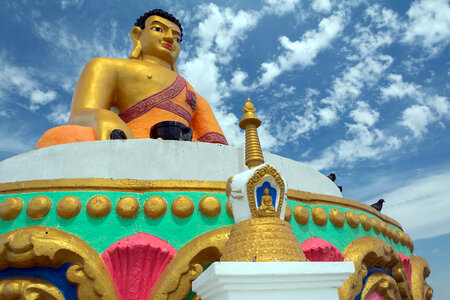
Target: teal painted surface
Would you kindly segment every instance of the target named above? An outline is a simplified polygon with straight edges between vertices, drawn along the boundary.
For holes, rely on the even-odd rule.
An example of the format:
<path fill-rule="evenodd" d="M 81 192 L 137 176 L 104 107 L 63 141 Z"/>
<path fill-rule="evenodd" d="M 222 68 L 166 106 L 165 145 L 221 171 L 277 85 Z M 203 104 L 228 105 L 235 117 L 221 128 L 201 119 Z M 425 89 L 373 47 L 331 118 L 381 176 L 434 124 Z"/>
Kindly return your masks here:
<path fill-rule="evenodd" d="M 225 211 L 226 195 L 221 193 L 181 192 L 164 192 L 141 193 L 97 191 L 86 191 L 74 192 L 65 192 L 29 193 L 24 194 L 4 195 L 0 196 L 0 202 L 9 197 L 18 197 L 24 201 L 24 208 L 16 218 L 10 221 L 4 221 L 0 219 L 0 234 L 24 227 L 35 225 L 49 226 L 75 234 L 87 242 L 97 251 L 101 253 L 110 245 L 121 239 L 139 232 L 149 233 L 167 241 L 177 250 L 194 238 L 208 231 L 225 226 L 234 224 L 234 220 Z M 336 227 L 329 220 L 325 226 L 317 226 L 311 218 L 306 226 L 299 225 L 292 216 L 290 223 L 297 238 L 301 242 L 313 236 L 329 241 L 342 252 L 351 241 L 364 236 L 373 236 L 379 238 L 389 244 L 397 251 L 407 256 L 411 254 L 410 249 L 400 243 L 395 243 L 380 234 L 376 234 L 374 230 L 365 231 L 360 224 L 355 230 L 346 223 L 343 228 Z M 50 198 L 53 204 L 49 214 L 40 220 L 32 220 L 26 216 L 26 205 L 34 196 L 44 195 Z M 87 215 L 85 208 L 86 202 L 92 197 L 100 194 L 109 198 L 113 205 L 111 212 L 104 218 L 96 219 Z M 60 199 L 69 195 L 76 196 L 82 201 L 82 209 L 77 217 L 70 219 L 62 219 L 56 215 L 56 205 Z M 151 219 L 145 216 L 142 209 L 145 200 L 156 195 L 161 196 L 167 200 L 169 208 L 166 214 L 158 219 Z M 115 205 L 123 196 L 131 196 L 137 199 L 141 205 L 141 209 L 136 218 L 130 219 L 124 219 L 115 214 Z M 186 196 L 194 201 L 196 208 L 192 216 L 185 219 L 180 219 L 172 215 L 170 211 L 170 205 L 174 199 L 180 196 Z M 215 196 L 222 204 L 221 212 L 216 218 L 209 218 L 202 215 L 198 210 L 198 204 L 201 198 L 208 195 Z M 345 213 L 348 209 L 340 207 L 317 205 L 324 208 L 328 212 L 335 207 Z M 288 205 L 293 209 L 299 203 L 292 201 L 288 201 Z M 310 212 L 314 206 L 303 204 Z M 354 210 L 357 214 L 361 212 Z"/>
<path fill-rule="evenodd" d="M 168 241 L 177 250 L 187 242 L 199 235 L 214 229 L 232 224 L 233 220 L 225 211 L 226 195 L 218 193 L 174 192 L 143 193 L 145 194 L 122 192 L 94 192 L 56 192 L 7 195 L 10 197 L 15 196 L 21 198 L 25 204 L 19 216 L 10 221 L 0 220 L 0 233 L 4 233 L 9 231 L 28 226 L 37 225 L 49 226 L 75 234 L 87 242 L 96 250 L 101 253 L 110 245 L 123 238 L 141 232 L 152 234 Z M 53 204 L 49 214 L 40 220 L 32 220 L 26 216 L 26 205 L 34 196 L 44 195 L 50 198 Z M 85 205 L 90 198 L 100 194 L 109 198 L 113 205 L 111 212 L 104 218 L 95 219 L 87 215 Z M 56 205 L 60 199 L 68 195 L 77 196 L 83 204 L 79 215 L 71 219 L 63 219 L 57 216 Z M 118 216 L 115 211 L 115 204 L 123 196 L 133 196 L 141 203 L 141 209 L 136 218 L 130 219 L 124 219 Z M 167 213 L 159 219 L 151 219 L 145 216 L 142 209 L 145 200 L 156 195 L 164 197 L 169 205 Z M 181 220 L 170 213 L 170 204 L 173 200 L 181 195 L 186 196 L 194 201 L 196 209 L 191 217 Z M 216 196 L 223 204 L 221 213 L 215 218 L 204 217 L 198 210 L 198 202 L 206 195 Z M 0 201 L 8 197 L 2 195 Z"/>

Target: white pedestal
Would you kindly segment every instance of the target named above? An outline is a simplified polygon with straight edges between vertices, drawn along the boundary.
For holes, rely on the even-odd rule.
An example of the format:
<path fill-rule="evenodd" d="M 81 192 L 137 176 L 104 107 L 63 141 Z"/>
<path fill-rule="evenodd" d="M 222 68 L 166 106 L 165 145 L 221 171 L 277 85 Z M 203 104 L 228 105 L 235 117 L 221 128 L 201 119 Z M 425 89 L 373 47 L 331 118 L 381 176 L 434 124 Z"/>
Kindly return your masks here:
<path fill-rule="evenodd" d="M 192 283 L 192 290 L 198 294 L 202 300 L 268 300 L 281 299 L 285 300 L 296 299 L 322 299 L 326 300 L 339 299 L 337 290 L 354 270 L 354 262 L 217 262 L 213 264 Z"/>

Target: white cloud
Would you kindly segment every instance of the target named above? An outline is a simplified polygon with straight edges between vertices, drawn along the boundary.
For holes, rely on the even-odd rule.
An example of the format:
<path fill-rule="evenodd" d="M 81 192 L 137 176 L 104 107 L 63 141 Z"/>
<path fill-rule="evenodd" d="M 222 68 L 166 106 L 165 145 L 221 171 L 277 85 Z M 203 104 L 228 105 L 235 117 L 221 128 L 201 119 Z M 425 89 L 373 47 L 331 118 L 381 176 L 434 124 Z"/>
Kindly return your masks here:
<path fill-rule="evenodd" d="M 345 110 L 350 101 L 359 97 L 364 86 L 374 85 L 380 78 L 383 73 L 391 64 L 393 60 L 392 57 L 385 55 L 374 55 L 372 56 L 368 56 L 363 59 L 353 66 L 348 67 L 344 72 L 342 76 L 334 79 L 332 87 L 330 91 L 330 96 L 327 97 L 321 100 L 321 102 L 330 106 L 329 109 L 341 111 Z M 326 124 L 330 124 L 329 120 L 324 120 Z"/>
<path fill-rule="evenodd" d="M 355 104 L 357 104 L 357 108 L 351 111 L 350 115 L 356 123 L 360 123 L 369 126 L 373 126 L 378 119 L 380 114 L 379 113 L 379 112 L 371 108 L 368 103 L 360 101 L 359 101 Z"/>
<path fill-rule="evenodd" d="M 427 130 L 426 128 L 428 124 L 434 121 L 435 119 L 431 111 L 427 106 L 419 105 L 413 105 L 404 110 L 402 115 L 402 119 L 399 124 L 404 126 L 411 130 L 416 138 L 421 137 Z"/>
<path fill-rule="evenodd" d="M 332 40 L 340 34 L 344 26 L 344 15 L 338 11 L 337 13 L 329 17 L 322 19 L 318 26 L 318 29 L 307 31 L 299 41 L 291 41 L 288 37 L 282 36 L 278 39 L 285 51 L 281 54 L 278 55 L 278 59 L 275 61 L 265 62 L 261 64 L 262 75 L 259 80 L 259 86 L 265 86 L 269 84 L 277 77 L 284 72 L 292 70 L 299 65 L 302 68 L 313 64 L 315 59 L 319 52 L 330 46 Z"/>
<path fill-rule="evenodd" d="M 390 98 L 398 98 L 402 99 L 406 96 L 412 97 L 418 95 L 419 93 L 420 86 L 416 85 L 412 83 L 405 83 L 402 79 L 402 75 L 398 74 L 391 74 L 387 77 L 391 82 L 390 86 L 385 88 L 381 88 L 382 97 L 386 100 Z"/>
<path fill-rule="evenodd" d="M 232 78 L 230 84 L 230 88 L 237 91 L 247 91 L 251 89 L 253 87 L 249 85 L 245 85 L 244 82 L 248 77 L 248 74 L 245 72 L 239 69 L 235 71 L 234 71 L 232 75 Z"/>
<path fill-rule="evenodd" d="M 450 7 L 447 0 L 421 0 L 413 3 L 407 13 L 409 18 L 408 30 L 405 32 L 404 41 L 413 44 L 422 44 L 425 48 L 429 49 L 431 54 L 436 54 L 439 50 L 444 48 L 450 42 Z"/>
<path fill-rule="evenodd" d="M 0 144 L 0 152 L 11 154 L 18 154 L 26 152 L 33 150 L 34 146 L 33 141 L 27 135 L 27 130 L 25 130 L 24 126 L 20 124 L 14 124 L 14 126 L 7 124 L 0 124 L 0 134 L 2 137 L 2 141 Z"/>
<path fill-rule="evenodd" d="M 118 27 L 117 22 L 113 21 L 108 24 L 102 24 L 102 26 L 95 26 L 95 28 L 88 37 L 77 35 L 76 31 L 68 28 L 67 22 L 61 20 L 54 22 L 50 22 L 43 20 L 33 20 L 34 29 L 39 37 L 48 42 L 56 57 L 65 66 L 70 65 L 70 69 L 74 75 L 78 76 L 86 63 L 91 59 L 95 57 L 111 57 L 124 58 L 128 56 L 132 46 L 131 39 L 118 36 Z M 106 25 L 108 28 L 108 34 L 105 36 L 104 29 Z"/>
<path fill-rule="evenodd" d="M 70 7 L 71 6 L 81 7 L 84 2 L 84 0 L 61 0 L 61 7 L 62 9 L 66 9 Z"/>
<path fill-rule="evenodd" d="M 199 5 L 198 12 L 195 18 L 203 20 L 198 25 L 196 32 L 197 38 L 199 39 L 197 51 L 197 54 L 202 54 L 208 51 L 214 51 L 222 56 L 219 61 L 223 63 L 228 63 L 232 57 L 230 52 L 237 48 L 237 42 L 244 40 L 247 36 L 248 32 L 255 28 L 261 16 L 259 12 L 238 10 L 237 13 L 230 8 L 222 8 L 212 3 L 205 5 Z"/>
<path fill-rule="evenodd" d="M 52 123 L 60 125 L 67 124 L 69 117 L 70 113 L 70 109 L 65 105 L 60 104 L 53 106 L 52 105 L 51 111 L 52 112 L 45 117 Z"/>
<path fill-rule="evenodd" d="M 231 90 L 247 91 L 250 86 L 243 84 L 248 74 L 238 69 L 233 72 L 230 85 L 222 78 L 221 71 L 223 67 L 228 67 L 235 56 L 230 54 L 236 53 L 239 42 L 244 41 L 248 34 L 257 24 L 263 14 L 255 11 L 234 10 L 228 7 L 223 8 L 211 3 L 207 5 L 200 5 L 194 19 L 201 19 L 195 32 L 199 47 L 189 54 L 190 59 L 183 61 L 179 64 L 179 70 L 189 81 L 200 95 L 204 97 L 210 104 L 230 144 L 241 148 L 244 142 L 243 133 L 237 125 L 239 120 L 235 115 L 229 112 L 228 104 L 222 100 L 230 95 Z M 261 130 L 261 144 L 266 151 L 275 145 L 274 139 L 264 127 Z M 243 106 L 246 99 L 242 99 Z"/>
<path fill-rule="evenodd" d="M 412 83 L 404 82 L 401 75 L 397 74 L 390 74 L 388 77 L 391 83 L 388 87 L 384 87 L 380 88 L 383 99 L 387 99 L 398 98 L 402 99 L 408 96 L 410 101 L 417 103 L 409 106 L 402 113 L 401 119 L 398 124 L 407 128 L 412 132 L 415 138 L 421 138 L 427 131 L 427 127 L 431 124 L 439 121 L 450 116 L 450 103 L 447 97 L 425 93 L 423 89 L 420 85 Z"/>
<path fill-rule="evenodd" d="M 307 163 L 319 170 L 330 169 L 334 167 L 345 165 L 348 166 L 359 160 L 370 159 L 380 159 L 389 152 L 398 149 L 402 143 L 395 137 L 391 136 L 387 136 L 380 130 L 368 127 L 361 123 L 356 124 L 346 124 L 347 128 L 347 133 L 352 139 L 338 141 L 323 152 L 319 157 Z"/>
<path fill-rule="evenodd" d="M 39 108 L 41 106 L 45 105 L 54 100 L 55 100 L 57 95 L 55 91 L 51 90 L 46 92 L 41 91 L 43 90 L 36 89 L 31 92 L 30 99 L 31 105 L 30 103 L 30 108 L 31 110 L 35 110 Z"/>
<path fill-rule="evenodd" d="M 311 5 L 314 11 L 321 13 L 329 13 L 332 7 L 330 0 L 314 0 Z"/>
<path fill-rule="evenodd" d="M 399 21 L 398 14 L 392 10 L 381 6 L 380 4 L 374 4 L 366 9 L 365 16 L 369 17 L 371 21 L 375 24 L 376 28 L 382 28 L 389 29 L 394 31 L 393 33 L 401 29 L 405 25 Z"/>
<path fill-rule="evenodd" d="M 53 90 L 49 88 L 43 88 L 41 79 L 38 75 L 39 73 L 30 68 L 26 68 L 12 64 L 5 59 L 4 55 L 0 55 L 0 68 L 3 72 L 0 72 L 0 101 L 17 105 L 21 103 L 14 103 L 17 99 L 17 94 L 29 100 L 29 105 L 26 107 L 31 110 L 35 110 L 44 105 L 56 99 L 57 93 Z"/>
<path fill-rule="evenodd" d="M 448 170 L 443 172 L 428 174 L 423 174 L 419 177 L 411 178 L 407 183 L 397 187 L 388 192 L 384 192 L 380 197 L 384 198 L 386 202 L 383 207 L 383 212 L 401 223 L 405 231 L 414 239 L 428 238 L 450 233 L 448 209 L 450 206 L 450 186 L 448 182 L 450 175 Z M 393 180 L 395 183 L 400 181 Z M 449 168 L 441 168 L 444 170 Z"/>
<path fill-rule="evenodd" d="M 285 15 L 285 14 L 290 12 L 297 8 L 298 6 L 301 2 L 300 0 L 265 0 L 263 1 L 267 4 L 266 5 L 263 9 L 263 11 L 270 14 L 272 13 L 279 16 Z"/>

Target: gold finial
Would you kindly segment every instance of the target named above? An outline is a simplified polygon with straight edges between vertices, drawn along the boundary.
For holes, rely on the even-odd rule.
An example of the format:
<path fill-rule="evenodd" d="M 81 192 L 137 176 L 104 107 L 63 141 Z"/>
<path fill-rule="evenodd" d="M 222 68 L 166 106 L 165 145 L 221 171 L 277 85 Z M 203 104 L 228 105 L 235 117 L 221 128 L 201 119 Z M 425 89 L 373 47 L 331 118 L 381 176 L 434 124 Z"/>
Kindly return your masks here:
<path fill-rule="evenodd" d="M 259 139 L 257 129 L 261 124 L 261 122 L 255 114 L 256 110 L 249 97 L 243 108 L 243 116 L 239 124 L 241 129 L 245 130 L 245 163 L 250 170 L 255 167 L 264 163 L 264 160 Z"/>

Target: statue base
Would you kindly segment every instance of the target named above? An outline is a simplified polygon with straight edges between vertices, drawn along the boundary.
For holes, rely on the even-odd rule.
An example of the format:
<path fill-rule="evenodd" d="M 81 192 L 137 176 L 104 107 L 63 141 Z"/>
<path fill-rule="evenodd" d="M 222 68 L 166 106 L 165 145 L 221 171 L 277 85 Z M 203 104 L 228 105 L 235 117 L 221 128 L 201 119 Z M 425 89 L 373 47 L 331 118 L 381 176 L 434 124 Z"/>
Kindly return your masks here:
<path fill-rule="evenodd" d="M 282 299 L 286 300 L 295 299 L 314 299 L 339 300 L 338 289 L 354 270 L 354 262 L 262 262 L 258 263 L 248 262 L 215 262 L 192 283 L 192 290 L 204 300 L 212 299 L 217 300 L 245 300 L 252 299 L 265 300 Z"/>

